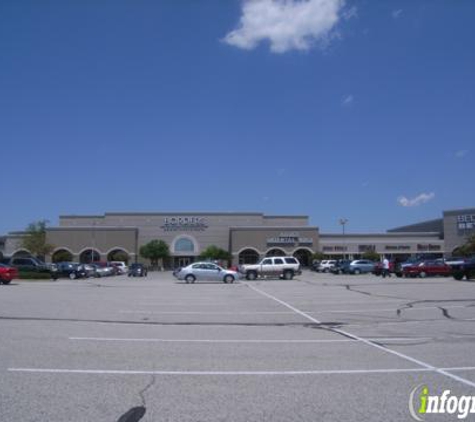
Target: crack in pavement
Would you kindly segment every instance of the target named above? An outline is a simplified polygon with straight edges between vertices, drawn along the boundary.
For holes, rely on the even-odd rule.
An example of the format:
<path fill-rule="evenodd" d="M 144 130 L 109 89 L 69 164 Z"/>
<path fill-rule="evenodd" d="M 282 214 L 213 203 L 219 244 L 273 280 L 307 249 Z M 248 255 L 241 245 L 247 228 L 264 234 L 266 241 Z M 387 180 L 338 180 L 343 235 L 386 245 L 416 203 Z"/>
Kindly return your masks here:
<path fill-rule="evenodd" d="M 356 293 L 362 294 L 368 296 L 373 297 L 388 298 L 402 300 L 411 300 L 409 299 L 411 298 L 388 295 L 378 294 L 365 291 L 361 290 L 357 290 L 349 284 L 344 284 L 342 285 L 338 285 L 338 286 L 347 288 L 345 289 L 347 290 Z M 359 285 L 354 286 L 359 288 Z"/>
<path fill-rule="evenodd" d="M 145 394 L 149 389 L 153 387 L 156 381 L 156 376 L 152 375 L 151 381 L 141 390 L 138 393 L 141 402 L 141 406 L 135 406 L 130 409 L 119 418 L 117 422 L 137 422 L 142 419 L 146 412 L 147 406 Z"/>
<path fill-rule="evenodd" d="M 446 307 L 441 306 L 437 306 L 437 304 L 446 303 L 470 303 L 467 305 L 461 308 L 465 308 L 475 307 L 475 299 L 449 299 L 447 300 L 421 300 L 409 302 L 396 309 L 396 313 L 399 318 L 405 310 L 410 309 L 419 309 L 414 305 L 425 304 L 434 304 L 433 309 L 439 309 L 442 313 L 442 314 L 446 319 L 464 322 L 475 322 L 470 319 L 465 319 L 457 318 L 451 315 Z"/>
<path fill-rule="evenodd" d="M 152 379 L 139 393 L 141 400 L 143 406 L 146 407 L 146 403 L 145 394 L 148 390 L 154 386 L 156 382 L 156 376 L 154 375 L 152 375 Z"/>
<path fill-rule="evenodd" d="M 301 327 L 327 330 L 330 327 L 340 327 L 346 324 L 333 321 L 323 322 L 319 324 L 307 322 L 274 323 L 240 322 L 204 322 L 196 321 L 174 322 L 152 321 L 146 319 L 139 321 L 115 320 L 91 319 L 56 318 L 48 317 L 24 317 L 0 316 L 0 321 L 30 321 L 65 322 L 89 323 L 112 324 L 139 325 L 172 326 L 222 326 L 267 327 Z"/>

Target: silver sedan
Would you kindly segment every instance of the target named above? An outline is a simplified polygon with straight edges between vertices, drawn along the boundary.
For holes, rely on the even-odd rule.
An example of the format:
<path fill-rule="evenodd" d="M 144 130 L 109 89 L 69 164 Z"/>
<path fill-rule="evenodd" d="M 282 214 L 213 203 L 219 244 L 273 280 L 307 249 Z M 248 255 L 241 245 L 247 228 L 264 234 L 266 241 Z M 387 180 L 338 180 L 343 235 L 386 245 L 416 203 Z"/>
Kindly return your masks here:
<path fill-rule="evenodd" d="M 177 279 L 186 281 L 186 283 L 193 283 L 197 280 L 217 281 L 221 281 L 225 283 L 232 283 L 239 278 L 239 274 L 235 271 L 225 269 L 215 264 L 208 262 L 197 262 L 179 270 L 175 275 Z"/>

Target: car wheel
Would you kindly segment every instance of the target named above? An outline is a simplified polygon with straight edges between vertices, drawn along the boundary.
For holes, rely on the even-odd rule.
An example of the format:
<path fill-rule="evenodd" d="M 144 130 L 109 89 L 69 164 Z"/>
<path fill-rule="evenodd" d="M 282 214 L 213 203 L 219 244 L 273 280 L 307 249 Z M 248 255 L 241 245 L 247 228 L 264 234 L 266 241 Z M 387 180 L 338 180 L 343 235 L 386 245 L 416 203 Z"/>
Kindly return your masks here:
<path fill-rule="evenodd" d="M 291 271 L 285 271 L 283 275 L 285 280 L 292 280 L 293 276 L 293 272 Z"/>
<path fill-rule="evenodd" d="M 253 271 L 251 271 L 246 274 L 246 279 L 249 280 L 255 280 L 257 277 L 257 273 Z"/>
<path fill-rule="evenodd" d="M 361 274 L 361 270 L 357 268 L 357 269 L 354 270 L 354 274 L 358 275 Z"/>
<path fill-rule="evenodd" d="M 69 278 L 72 280 L 76 279 L 76 274 L 73 272 L 69 274 Z"/>
<path fill-rule="evenodd" d="M 427 276 L 426 272 L 422 271 L 422 273 L 421 271 L 419 275 L 420 277 L 421 278 L 425 278 Z"/>
<path fill-rule="evenodd" d="M 2 284 L 6 285 L 10 284 L 11 280 L 0 280 L 0 284 L 4 283 Z"/>
<path fill-rule="evenodd" d="M 230 284 L 234 282 L 234 277 L 231 275 L 226 275 L 224 278 L 224 283 L 230 283 Z"/>
<path fill-rule="evenodd" d="M 185 280 L 187 284 L 190 283 L 194 283 L 196 279 L 193 275 L 190 274 L 185 277 Z"/>

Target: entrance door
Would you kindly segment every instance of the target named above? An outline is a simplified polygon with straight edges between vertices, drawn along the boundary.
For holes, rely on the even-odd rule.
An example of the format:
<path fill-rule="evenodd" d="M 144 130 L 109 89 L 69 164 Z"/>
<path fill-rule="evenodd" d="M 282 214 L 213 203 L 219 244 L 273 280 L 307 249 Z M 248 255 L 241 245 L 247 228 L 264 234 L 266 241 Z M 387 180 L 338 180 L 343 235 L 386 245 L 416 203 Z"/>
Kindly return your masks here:
<path fill-rule="evenodd" d="M 189 265 L 194 261 L 193 257 L 185 256 L 183 257 L 175 257 L 174 262 L 175 260 L 174 264 L 175 268 L 181 267 L 185 267 Z"/>

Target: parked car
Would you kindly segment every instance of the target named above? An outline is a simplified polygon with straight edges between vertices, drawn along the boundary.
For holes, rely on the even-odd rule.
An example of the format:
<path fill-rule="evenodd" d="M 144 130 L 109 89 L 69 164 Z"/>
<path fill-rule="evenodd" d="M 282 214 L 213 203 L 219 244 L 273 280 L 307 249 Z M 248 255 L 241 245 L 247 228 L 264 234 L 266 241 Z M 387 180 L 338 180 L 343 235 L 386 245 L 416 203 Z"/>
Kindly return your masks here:
<path fill-rule="evenodd" d="M 317 270 L 320 272 L 328 272 L 334 267 L 337 262 L 336 260 L 322 260 L 319 265 Z"/>
<path fill-rule="evenodd" d="M 116 270 L 112 267 L 107 264 L 109 263 L 103 262 L 95 262 L 90 265 L 95 268 L 95 271 L 94 276 L 97 278 L 109 276 L 116 274 Z"/>
<path fill-rule="evenodd" d="M 185 280 L 187 284 L 190 283 L 195 283 L 196 280 L 221 281 L 225 283 L 232 283 L 239 278 L 239 273 L 229 270 L 227 270 L 213 263 L 207 262 L 197 262 L 183 268 L 174 275 L 179 280 Z"/>
<path fill-rule="evenodd" d="M 452 274 L 452 268 L 448 265 L 442 260 L 435 260 L 431 261 L 424 261 L 420 263 L 415 265 L 405 266 L 403 269 L 403 277 L 419 277 L 423 278 L 429 276 L 448 276 Z"/>
<path fill-rule="evenodd" d="M 342 260 L 338 260 L 330 270 L 333 274 L 342 274 L 349 273 L 349 269 L 350 263 L 353 261 L 346 259 L 340 259 Z"/>
<path fill-rule="evenodd" d="M 402 277 L 403 274 L 401 264 L 400 262 L 393 261 L 389 261 L 389 270 L 390 274 L 394 274 L 398 277 Z M 376 262 L 374 267 L 373 274 L 377 276 L 378 276 L 382 275 L 383 271 L 383 263 L 381 262 Z"/>
<path fill-rule="evenodd" d="M 48 264 L 36 258 L 32 257 L 12 257 L 7 265 L 17 268 L 18 271 L 30 272 L 34 272 L 49 273 L 53 279 L 57 279 L 57 268 L 55 264 Z"/>
<path fill-rule="evenodd" d="M 375 265 L 374 261 L 361 259 L 361 260 L 352 260 L 348 267 L 348 273 L 351 274 L 356 274 L 369 273 L 373 272 Z"/>
<path fill-rule="evenodd" d="M 311 264 L 310 269 L 311 271 L 315 271 L 318 272 L 318 269 L 321 262 L 320 260 L 313 260 Z"/>
<path fill-rule="evenodd" d="M 110 261 L 109 264 L 117 269 L 119 274 L 127 274 L 128 270 L 128 266 L 126 265 L 124 261 Z"/>
<path fill-rule="evenodd" d="M 462 280 L 465 276 L 466 280 L 475 279 L 475 258 L 472 258 L 467 260 L 456 269 L 453 269 L 453 275 L 454 279 L 458 280 Z"/>
<path fill-rule="evenodd" d="M 301 266 L 299 260 L 292 256 L 277 256 L 275 257 L 266 257 L 256 264 L 245 264 L 240 266 L 240 272 L 245 275 L 246 279 L 251 280 L 258 278 L 272 277 L 277 278 L 283 278 L 290 281 L 295 275 L 301 274 Z"/>
<path fill-rule="evenodd" d="M 465 264 L 466 258 L 462 257 L 448 257 L 450 258 L 445 258 L 445 263 L 453 268 L 453 269 L 458 268 L 463 265 Z"/>
<path fill-rule="evenodd" d="M 17 268 L 3 264 L 0 264 L 0 284 L 8 284 L 14 279 L 18 278 L 19 276 Z"/>
<path fill-rule="evenodd" d="M 57 273 L 58 277 L 67 277 L 71 279 L 86 278 L 88 277 L 88 272 L 86 269 L 85 265 L 77 263 L 71 262 L 61 262 L 56 264 L 57 266 Z"/>
<path fill-rule="evenodd" d="M 424 262 L 424 260 L 420 258 L 416 257 L 412 257 L 408 259 L 400 264 L 401 266 L 401 270 L 404 270 L 405 267 L 418 265 L 419 264 L 423 262 Z"/>
<path fill-rule="evenodd" d="M 131 277 L 143 277 L 147 276 L 148 272 L 146 267 L 143 264 L 139 263 L 132 263 L 128 268 L 128 276 Z"/>

